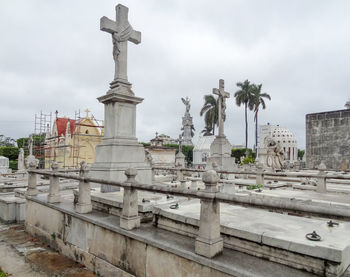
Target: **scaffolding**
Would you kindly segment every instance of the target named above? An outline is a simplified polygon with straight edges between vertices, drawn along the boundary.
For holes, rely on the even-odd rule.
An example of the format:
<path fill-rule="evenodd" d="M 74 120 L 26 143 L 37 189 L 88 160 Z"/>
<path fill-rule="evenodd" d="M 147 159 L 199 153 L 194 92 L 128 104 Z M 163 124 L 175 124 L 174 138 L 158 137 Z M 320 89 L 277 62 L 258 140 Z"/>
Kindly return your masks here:
<path fill-rule="evenodd" d="M 43 169 L 45 161 L 45 135 L 47 130 L 51 130 L 52 117 L 52 113 L 43 113 L 41 110 L 39 114 L 35 114 L 34 127 L 34 131 L 31 135 L 33 138 L 33 154 L 39 161 L 39 167 Z M 26 155 L 30 154 L 29 153 L 29 148 L 30 146 L 28 145 L 29 141 L 25 140 L 23 145 L 23 149 Z"/>
<path fill-rule="evenodd" d="M 81 161 L 86 159 L 86 156 L 82 155 L 82 150 L 86 145 L 87 137 L 89 142 L 95 145 L 99 143 L 103 136 L 103 121 L 96 119 L 93 115 L 88 117 L 89 110 L 85 110 L 87 116 L 81 117 L 80 110 L 74 112 L 74 130 L 71 130 L 71 142 L 69 145 L 65 139 L 63 144 L 60 143 L 60 137 L 58 133 L 56 136 L 51 136 L 46 138 L 43 150 L 45 157 L 45 167 L 49 167 L 50 163 L 54 161 L 58 161 L 61 168 L 78 168 Z M 89 134 L 89 128 L 96 128 L 98 131 L 98 135 Z M 84 123 L 84 119 L 92 120 L 93 124 L 88 124 Z M 59 149 L 63 149 L 59 156 L 57 153 Z M 55 121 L 58 117 L 58 113 L 56 110 L 56 116 Z M 60 160 L 60 156 L 62 158 L 63 155 L 63 160 Z M 70 119 L 68 117 L 67 121 L 68 123 Z M 52 130 L 50 127 L 50 134 Z M 66 158 L 70 159 L 68 162 Z"/>

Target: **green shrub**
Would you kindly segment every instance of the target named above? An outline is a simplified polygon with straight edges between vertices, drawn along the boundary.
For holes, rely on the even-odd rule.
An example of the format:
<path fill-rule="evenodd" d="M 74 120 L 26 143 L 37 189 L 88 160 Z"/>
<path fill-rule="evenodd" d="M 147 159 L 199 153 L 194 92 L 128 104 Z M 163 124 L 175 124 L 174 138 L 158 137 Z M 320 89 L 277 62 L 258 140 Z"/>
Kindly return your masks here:
<path fill-rule="evenodd" d="M 7 275 L 0 267 L 0 277 L 7 277 Z"/>
<path fill-rule="evenodd" d="M 245 188 L 248 190 L 252 190 L 262 188 L 263 188 L 265 187 L 261 184 L 257 185 L 250 185 Z"/>
<path fill-rule="evenodd" d="M 9 168 L 10 168 L 14 171 L 16 171 L 18 168 L 18 161 L 10 160 L 9 163 Z"/>
<path fill-rule="evenodd" d="M 305 153 L 305 150 L 302 150 L 298 149 L 298 157 L 301 161 L 302 160 Z"/>
<path fill-rule="evenodd" d="M 185 159 L 189 165 L 191 165 L 193 161 L 193 150 L 194 146 L 192 146 L 182 145 L 182 153 L 185 155 Z M 178 144 L 164 144 L 165 147 L 173 148 L 178 149 Z M 179 151 L 176 151 L 176 155 L 178 152 Z"/>
<path fill-rule="evenodd" d="M 246 152 L 245 148 L 235 148 L 237 149 L 232 149 L 231 152 L 231 157 L 234 157 L 236 163 L 240 163 L 241 159 L 241 157 L 245 157 L 245 150 Z M 247 151 L 248 149 L 248 156 L 251 156 L 255 158 L 256 157 L 255 153 L 252 152 L 252 149 L 248 148 Z"/>
<path fill-rule="evenodd" d="M 254 157 L 252 156 L 247 156 L 249 157 L 245 157 L 242 161 L 242 164 L 248 164 L 256 162 L 255 161 Z"/>
<path fill-rule="evenodd" d="M 18 147 L 0 147 L 0 156 L 4 156 L 8 158 L 10 159 L 8 160 L 17 160 L 19 151 Z"/>

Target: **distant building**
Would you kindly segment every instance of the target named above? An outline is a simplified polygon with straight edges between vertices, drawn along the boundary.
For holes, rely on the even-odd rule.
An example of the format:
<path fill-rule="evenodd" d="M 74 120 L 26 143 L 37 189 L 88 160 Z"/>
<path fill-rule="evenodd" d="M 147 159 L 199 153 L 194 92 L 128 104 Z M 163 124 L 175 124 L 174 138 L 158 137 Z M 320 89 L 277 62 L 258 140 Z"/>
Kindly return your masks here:
<path fill-rule="evenodd" d="M 101 142 L 103 135 L 103 126 L 100 126 L 96 121 L 93 116 L 89 116 L 87 109 L 85 117 L 78 120 L 69 119 L 64 117 L 57 117 L 54 121 L 52 130 L 47 130 L 45 141 L 45 168 L 49 168 L 52 161 L 58 162 L 60 168 L 75 168 L 79 167 L 80 162 L 84 161 L 91 165 L 94 161 L 95 155 L 95 147 Z"/>
<path fill-rule="evenodd" d="M 323 159 L 328 169 L 340 170 L 342 161 L 350 159 L 350 109 L 341 110 L 324 112 L 309 114 L 306 115 L 306 168 L 316 168 L 321 162 Z"/>
<path fill-rule="evenodd" d="M 150 140 L 151 146 L 163 146 L 167 144 L 176 144 L 178 143 L 176 139 L 171 138 L 171 137 L 164 134 L 157 135 L 159 134 L 157 133 L 156 132 L 156 137 Z"/>
<path fill-rule="evenodd" d="M 151 146 L 147 147 L 146 146 L 147 151 L 151 154 L 152 160 L 152 166 L 169 167 L 175 167 L 175 156 L 177 149 L 175 148 L 167 147 L 164 145 L 173 144 L 177 144 L 178 142 L 174 139 L 168 136 L 163 134 L 159 135 L 156 132 L 156 137 L 150 140 Z"/>
<path fill-rule="evenodd" d="M 215 138 L 216 137 L 212 135 L 210 136 L 199 136 L 198 140 L 194 147 L 193 152 L 193 166 L 196 168 L 200 167 L 201 168 L 205 168 L 207 161 L 207 160 L 210 156 L 210 147 L 213 142 Z"/>
<path fill-rule="evenodd" d="M 294 134 L 289 130 L 278 125 L 272 125 L 269 124 L 265 125 L 259 125 L 259 138 L 258 142 L 257 155 L 259 159 L 259 152 L 262 153 L 266 148 L 266 142 L 267 138 L 271 138 L 277 142 L 283 150 L 284 154 L 284 160 L 293 163 L 298 160 L 298 149 L 297 140 Z M 263 161 L 260 162 L 264 163 Z"/>

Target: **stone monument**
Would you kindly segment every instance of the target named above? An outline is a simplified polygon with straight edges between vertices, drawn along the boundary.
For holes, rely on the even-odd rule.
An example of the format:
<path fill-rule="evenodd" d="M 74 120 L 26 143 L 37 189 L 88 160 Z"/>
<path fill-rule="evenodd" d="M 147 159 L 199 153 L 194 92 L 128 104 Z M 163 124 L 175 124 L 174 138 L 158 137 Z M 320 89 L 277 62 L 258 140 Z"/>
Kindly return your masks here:
<path fill-rule="evenodd" d="M 259 148 L 259 161 L 263 166 L 263 168 L 267 169 L 271 169 L 275 171 L 279 171 L 284 168 L 285 164 L 284 157 L 284 153 L 283 148 L 282 148 L 280 143 L 271 137 L 270 136 L 266 136 L 264 140 L 264 147 Z"/>
<path fill-rule="evenodd" d="M 95 161 L 91 167 L 89 175 L 94 177 L 124 182 L 126 179 L 124 172 L 127 168 L 135 168 L 138 172 L 136 179 L 138 182 L 151 184 L 152 180 L 152 174 L 150 164 L 146 160 L 144 147 L 138 143 L 136 136 L 136 105 L 142 102 L 143 98 L 136 97 L 127 78 L 127 51 L 128 41 L 138 44 L 141 42 L 141 33 L 134 30 L 128 21 L 128 8 L 120 4 L 116 5 L 116 21 L 111 20 L 106 17 L 102 17 L 100 21 L 100 29 L 111 34 L 113 46 L 113 56 L 115 63 L 115 72 L 114 79 L 110 84 L 110 89 L 106 94 L 96 99 L 105 105 L 104 134 L 101 144 L 96 147 L 95 152 Z M 120 188 L 103 185 L 101 187 L 102 192 L 116 191 Z"/>
<path fill-rule="evenodd" d="M 224 122 L 226 118 L 226 98 L 230 98 L 230 94 L 224 91 L 224 80 L 220 78 L 219 83 L 219 89 L 213 88 L 213 94 L 218 95 L 219 101 L 218 117 L 219 125 L 219 134 L 215 138 L 210 148 L 210 156 L 208 160 L 207 168 L 211 170 L 213 162 L 215 162 L 218 170 L 229 170 L 235 167 L 235 159 L 231 155 L 232 150 L 232 146 L 225 136 L 224 131 Z"/>
<path fill-rule="evenodd" d="M 29 168 L 31 164 L 33 168 L 36 168 L 38 166 L 39 162 L 39 160 L 37 160 L 33 154 L 33 138 L 31 134 L 28 141 L 29 155 L 24 159 L 26 169 L 30 169 Z"/>
<path fill-rule="evenodd" d="M 182 152 L 182 144 L 183 140 L 181 135 L 179 135 L 178 144 L 178 152 L 175 157 L 175 166 L 178 167 L 185 167 L 185 156 Z"/>
<path fill-rule="evenodd" d="M 190 100 L 187 96 L 186 98 L 181 98 L 182 101 L 186 107 L 185 115 L 183 116 L 182 121 L 182 126 L 181 130 L 183 131 L 182 135 L 183 139 L 183 145 L 187 145 L 191 146 L 193 145 L 192 140 L 193 135 L 194 137 L 194 133 L 195 129 L 193 123 L 192 118 L 189 112 L 191 106 L 190 104 Z"/>
<path fill-rule="evenodd" d="M 20 148 L 18 156 L 18 169 L 17 171 L 18 173 L 25 172 L 24 157 L 24 152 L 23 148 Z"/>
<path fill-rule="evenodd" d="M 2 156 L 0 156 L 0 176 L 1 178 L 1 174 L 6 174 L 11 173 L 11 169 L 9 169 L 9 158 Z"/>

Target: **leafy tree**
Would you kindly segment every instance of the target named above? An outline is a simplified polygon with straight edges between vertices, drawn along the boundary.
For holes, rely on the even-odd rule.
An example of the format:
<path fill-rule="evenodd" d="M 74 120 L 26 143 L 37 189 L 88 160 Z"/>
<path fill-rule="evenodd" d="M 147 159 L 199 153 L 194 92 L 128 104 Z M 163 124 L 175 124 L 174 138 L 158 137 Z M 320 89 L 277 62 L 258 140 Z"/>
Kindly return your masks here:
<path fill-rule="evenodd" d="M 252 149 L 248 148 L 249 149 L 241 148 L 231 149 L 231 157 L 234 157 L 236 163 L 240 163 L 241 161 L 241 157 L 242 157 L 246 156 L 246 152 L 248 152 L 248 157 L 250 156 L 255 158 L 255 154 L 253 152 L 252 154 Z"/>
<path fill-rule="evenodd" d="M 23 148 L 23 150 L 25 146 L 28 146 L 28 142 L 29 138 L 27 137 L 25 138 L 21 138 L 17 139 L 17 144 L 18 148 Z"/>
<path fill-rule="evenodd" d="M 5 137 L 4 135 L 0 135 L 0 147 L 8 147 L 15 146 L 16 141 L 13 139 L 9 137 Z"/>
<path fill-rule="evenodd" d="M 257 85 L 253 84 L 252 87 L 252 98 L 249 104 L 251 110 L 254 110 L 255 131 L 255 145 L 257 148 L 258 140 L 258 114 L 260 106 L 265 110 L 266 106 L 264 98 L 271 100 L 271 98 L 269 94 L 261 92 L 262 86 L 262 84 Z"/>
<path fill-rule="evenodd" d="M 19 150 L 17 147 L 11 146 L 9 147 L 0 147 L 0 156 L 4 156 L 8 158 L 10 159 L 8 160 L 17 160 L 18 156 Z"/>
<path fill-rule="evenodd" d="M 298 157 L 301 161 L 302 160 L 305 153 L 305 150 L 302 150 L 298 149 Z"/>
<path fill-rule="evenodd" d="M 239 90 L 235 92 L 234 97 L 235 97 L 237 106 L 239 106 L 244 105 L 245 111 L 245 142 L 246 156 L 248 153 L 248 128 L 247 111 L 248 107 L 252 111 L 252 107 L 251 102 L 253 98 L 253 86 L 248 79 L 243 82 L 238 82 L 236 85 L 240 88 Z"/>
<path fill-rule="evenodd" d="M 215 134 L 215 125 L 218 124 L 218 107 L 219 103 L 218 102 L 218 98 L 217 98 L 212 95 L 205 95 L 204 98 L 204 104 L 200 112 L 200 116 L 204 116 L 205 125 L 206 127 L 205 128 L 211 131 L 214 136 Z"/>
<path fill-rule="evenodd" d="M 182 152 L 185 156 L 185 160 L 186 160 L 188 164 L 192 164 L 193 160 L 193 150 L 194 146 L 182 145 Z M 173 148 L 178 149 L 178 144 L 164 144 L 165 147 Z M 178 152 L 179 151 L 176 151 L 176 155 Z"/>

